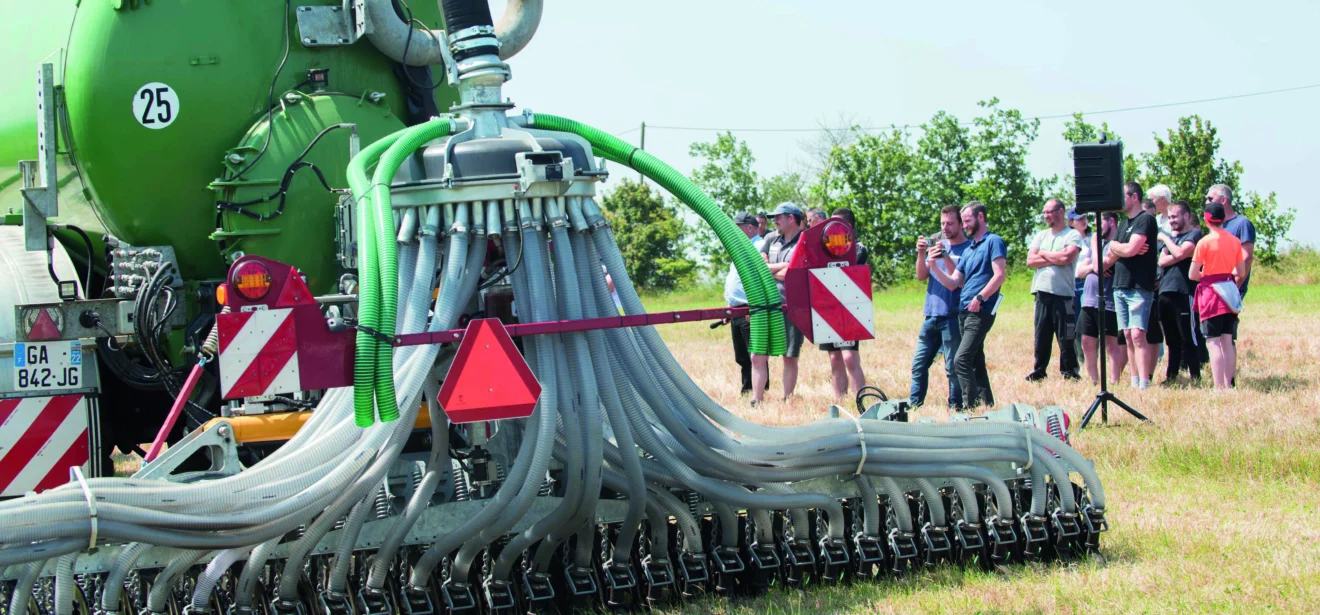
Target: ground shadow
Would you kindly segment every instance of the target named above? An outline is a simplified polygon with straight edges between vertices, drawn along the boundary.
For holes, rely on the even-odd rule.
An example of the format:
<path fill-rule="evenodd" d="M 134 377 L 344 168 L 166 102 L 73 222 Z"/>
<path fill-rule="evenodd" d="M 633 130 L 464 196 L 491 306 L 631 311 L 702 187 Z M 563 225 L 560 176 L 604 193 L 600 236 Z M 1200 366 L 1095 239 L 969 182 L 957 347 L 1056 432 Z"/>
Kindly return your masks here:
<path fill-rule="evenodd" d="M 1240 377 L 1238 383 L 1240 387 L 1265 393 L 1288 392 L 1299 390 L 1307 387 L 1308 381 L 1291 375 L 1282 375 L 1280 376 L 1254 377 Z"/>

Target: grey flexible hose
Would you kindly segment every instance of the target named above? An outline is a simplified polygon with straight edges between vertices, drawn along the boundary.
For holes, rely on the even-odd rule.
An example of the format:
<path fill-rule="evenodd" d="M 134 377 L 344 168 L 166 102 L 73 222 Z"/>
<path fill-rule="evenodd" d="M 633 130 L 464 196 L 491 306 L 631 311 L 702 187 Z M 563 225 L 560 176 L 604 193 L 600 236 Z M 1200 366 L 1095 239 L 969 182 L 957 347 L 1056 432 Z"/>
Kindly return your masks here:
<path fill-rule="evenodd" d="M 738 515 L 732 508 L 727 505 L 720 502 L 712 502 L 712 507 L 720 523 L 720 546 L 731 548 L 736 548 L 739 542 L 738 523 Z"/>
<path fill-rule="evenodd" d="M 45 564 L 45 560 L 29 562 L 17 582 L 8 609 L 9 615 L 26 615 L 33 593 L 34 586 Z"/>
<path fill-rule="evenodd" d="M 541 397 L 542 412 L 553 399 L 555 411 L 542 416 L 536 451 L 537 464 L 525 478 L 514 499 L 514 503 L 485 525 L 470 539 L 465 537 L 462 547 L 455 557 L 451 573 L 452 578 L 466 578 L 479 551 L 506 531 L 530 509 L 552 455 L 555 429 L 552 422 L 562 417 L 565 424 L 576 428 L 576 410 L 569 401 L 570 392 L 566 387 L 567 379 L 559 372 L 564 363 L 558 356 L 558 344 L 548 340 L 543 340 L 535 346 L 536 374 L 545 387 Z M 524 300 L 523 310 L 531 309 L 533 320 L 555 319 L 554 293 L 548 286 L 549 277 L 542 250 L 536 247 L 542 243 L 539 232 L 535 231 L 530 207 L 526 199 L 519 199 L 518 204 L 523 230 L 522 244 L 524 267 L 529 272 L 524 280 L 530 294 Z M 518 554 L 531 543 L 525 537 L 533 528 L 545 531 L 534 524 L 532 528 L 515 538 L 502 552 L 494 567 L 496 578 L 506 579 Z M 566 497 L 565 504 L 573 501 L 573 497 Z M 570 490 L 575 487 L 570 480 Z"/>
<path fill-rule="evenodd" d="M 225 550 L 218 554 L 207 566 L 197 580 L 191 602 L 193 611 L 208 611 L 211 595 L 223 576 L 236 561 L 247 551 L 246 547 Z"/>
<path fill-rule="evenodd" d="M 75 582 L 73 567 L 78 556 L 75 552 L 61 556 L 57 562 L 55 581 L 55 615 L 73 615 Z"/>
<path fill-rule="evenodd" d="M 599 360 L 592 363 L 601 394 L 601 399 L 620 454 L 619 461 L 628 483 L 630 498 L 628 508 L 618 533 L 614 549 L 614 562 L 625 564 L 629 562 L 634 541 L 646 509 L 646 493 L 644 472 L 636 451 L 636 445 L 624 414 L 616 383 L 611 372 Z M 587 255 L 579 261 L 579 280 L 588 289 L 595 288 L 597 294 L 605 289 L 603 284 L 597 285 L 594 278 L 602 275 L 593 245 L 580 234 L 575 234 L 573 238 L 575 252 Z M 608 357 L 604 333 L 593 331 L 586 335 L 592 357 Z M 597 301 L 583 300 L 585 314 L 589 319 L 603 316 Z"/>
<path fill-rule="evenodd" d="M 926 504 L 926 508 L 929 512 L 932 525 L 942 528 L 948 526 L 946 510 L 943 501 L 942 496 L 938 489 L 927 478 L 916 478 L 915 482 L 922 494 Z"/>
<path fill-rule="evenodd" d="M 1077 513 L 1076 504 L 1069 476 L 1058 461 L 1044 446 L 1036 445 L 1035 450 L 1034 461 L 1043 465 L 1054 481 L 1062 509 L 1068 513 Z"/>
<path fill-rule="evenodd" d="M 362 527 L 370 514 L 374 511 L 374 503 L 384 484 L 378 484 L 361 500 L 352 509 L 341 532 L 341 536 L 334 555 L 334 563 L 327 588 L 332 594 L 341 595 L 347 593 L 348 587 L 347 579 L 351 566 L 352 554 Z"/>
<path fill-rule="evenodd" d="M 257 582 L 259 577 L 264 575 L 267 561 L 275 548 L 279 543 L 279 537 L 260 544 L 254 548 L 243 568 L 235 593 L 235 607 L 241 612 L 251 611 L 254 602 Z"/>
<path fill-rule="evenodd" d="M 123 547 L 117 556 L 105 580 L 101 603 L 101 610 L 107 614 L 119 613 L 120 598 L 124 590 L 124 586 L 127 576 L 133 569 L 134 564 L 141 555 L 150 548 L 150 544 L 140 543 L 131 543 Z"/>
<path fill-rule="evenodd" d="M 898 527 L 901 531 L 909 533 L 913 532 L 914 528 L 911 513 L 907 500 L 907 496 L 892 477 L 884 476 L 877 476 L 876 481 L 879 485 L 881 490 L 887 495 L 890 510 L 894 511 L 895 516 Z"/>
<path fill-rule="evenodd" d="M 880 520 L 878 496 L 869 476 L 859 476 L 854 479 L 863 506 L 864 516 L 863 534 L 867 537 L 876 538 L 880 536 Z"/>
<path fill-rule="evenodd" d="M 167 603 L 180 576 L 209 552 L 202 550 L 183 550 L 171 560 L 164 570 L 156 578 L 148 595 L 147 611 L 158 614 L 166 611 Z"/>
<path fill-rule="evenodd" d="M 965 478 L 953 478 L 952 483 L 959 498 L 963 514 L 964 520 L 971 524 L 975 524 L 980 523 L 980 511 L 974 488 L 971 482 Z"/>

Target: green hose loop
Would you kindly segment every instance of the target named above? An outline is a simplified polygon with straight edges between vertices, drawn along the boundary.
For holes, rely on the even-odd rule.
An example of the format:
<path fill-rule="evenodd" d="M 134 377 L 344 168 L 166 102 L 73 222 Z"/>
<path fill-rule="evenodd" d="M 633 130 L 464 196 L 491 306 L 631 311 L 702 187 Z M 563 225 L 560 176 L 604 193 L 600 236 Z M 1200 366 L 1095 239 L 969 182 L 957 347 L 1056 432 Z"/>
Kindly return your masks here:
<path fill-rule="evenodd" d="M 372 199 L 376 212 L 376 225 L 367 233 L 374 232 L 378 257 L 380 307 L 377 330 L 391 336 L 395 331 L 397 311 L 398 267 L 390 192 L 390 186 L 398 170 L 412 154 L 430 141 L 449 135 L 454 130 L 451 117 L 444 116 L 410 128 L 403 134 L 381 155 L 372 180 Z M 399 414 L 394 387 L 393 360 L 393 346 L 377 342 L 375 356 L 376 402 L 380 420 L 386 422 L 397 421 Z"/>
<path fill-rule="evenodd" d="M 533 114 L 528 123 L 537 128 L 575 134 L 586 139 L 597 153 L 614 162 L 625 165 L 640 172 L 680 199 L 702 217 L 712 228 L 731 257 L 743 282 L 750 306 L 779 306 L 781 302 L 777 286 L 764 260 L 743 233 L 706 193 L 680 173 L 650 154 L 608 133 L 566 118 L 544 114 Z M 784 355 L 786 343 L 783 311 L 778 309 L 752 310 L 750 353 L 764 355 Z"/>

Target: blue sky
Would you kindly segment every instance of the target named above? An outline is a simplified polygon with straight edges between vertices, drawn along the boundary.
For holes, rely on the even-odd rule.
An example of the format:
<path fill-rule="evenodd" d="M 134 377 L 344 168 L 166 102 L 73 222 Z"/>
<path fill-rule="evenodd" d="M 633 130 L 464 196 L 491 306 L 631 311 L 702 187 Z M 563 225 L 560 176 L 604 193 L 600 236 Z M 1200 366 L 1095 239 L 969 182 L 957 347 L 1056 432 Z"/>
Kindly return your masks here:
<path fill-rule="evenodd" d="M 767 1 L 595 2 L 556 0 L 548 3 L 537 38 L 512 62 L 513 76 L 505 91 L 520 106 L 570 117 L 618 133 L 648 122 L 647 149 L 685 173 L 698 163 L 687 155 L 690 142 L 714 139 L 713 131 L 660 130 L 651 126 L 742 127 L 810 127 L 839 124 L 843 117 L 864 125 L 919 124 L 941 109 L 968 121 L 977 113 L 976 101 L 995 96 L 1029 116 L 1142 106 L 1320 84 L 1319 2 L 949 2 L 931 3 Z M 1320 124 L 1316 116 L 1320 87 L 1287 93 L 1099 116 L 1124 137 L 1127 151 L 1152 151 L 1154 133 L 1164 134 L 1181 116 L 1197 113 L 1220 129 L 1221 156 L 1244 164 L 1243 189 L 1278 192 L 1280 203 L 1298 210 L 1292 239 L 1320 245 L 1320 202 L 1309 180 L 1320 166 Z M 814 137 L 809 133 L 740 132 L 758 158 L 758 173 L 773 174 L 798 167 L 810 160 L 801 145 Z M 1068 146 L 1060 136 L 1064 120 L 1045 120 L 1028 164 L 1040 175 L 1069 172 Z M 491 6 L 498 17 L 504 3 L 496 0 Z M 636 143 L 637 131 L 623 135 Z"/>

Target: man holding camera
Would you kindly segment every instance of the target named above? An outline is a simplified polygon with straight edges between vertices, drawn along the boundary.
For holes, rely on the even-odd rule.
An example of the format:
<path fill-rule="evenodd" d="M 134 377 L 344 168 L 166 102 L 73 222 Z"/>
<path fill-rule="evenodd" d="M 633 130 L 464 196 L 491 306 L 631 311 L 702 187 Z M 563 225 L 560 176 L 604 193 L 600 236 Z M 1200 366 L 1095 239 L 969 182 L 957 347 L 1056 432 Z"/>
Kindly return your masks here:
<path fill-rule="evenodd" d="M 1027 266 L 1035 270 L 1031 291 L 1035 296 L 1035 361 L 1033 369 L 1026 377 L 1026 381 L 1039 381 L 1046 377 L 1054 339 L 1057 338 L 1060 349 L 1060 372 L 1066 380 L 1080 378 L 1074 342 L 1076 333 L 1076 315 L 1073 301 L 1076 260 L 1083 247 L 1081 236 L 1068 226 L 1063 205 L 1059 199 L 1051 198 L 1045 204 L 1041 213 L 1048 228 L 1035 235 L 1031 241 L 1027 261 Z"/>
<path fill-rule="evenodd" d="M 930 272 L 949 290 L 961 288 L 959 298 L 960 307 L 959 318 L 961 339 L 955 358 L 955 366 L 966 409 L 971 410 L 982 404 L 993 407 L 994 399 L 989 380 L 984 349 L 984 342 L 995 321 L 995 315 L 1001 298 L 1000 289 L 1006 278 L 1006 244 L 1002 238 L 988 231 L 985 205 L 974 200 L 962 208 L 961 215 L 964 231 L 970 239 L 970 244 L 955 267 L 947 255 L 943 258 L 951 273 L 944 273 L 948 268 L 930 267 Z"/>
<path fill-rule="evenodd" d="M 930 275 L 931 267 L 945 267 L 944 274 L 952 273 L 969 244 L 964 234 L 958 206 L 950 205 L 943 208 L 940 215 L 941 231 L 938 240 L 930 241 L 924 236 L 917 238 L 916 278 L 928 284 L 923 312 L 925 317 L 918 337 L 916 349 L 912 362 L 909 404 L 915 408 L 923 405 L 928 389 L 929 369 L 937 355 L 943 354 L 949 388 L 947 403 L 950 408 L 959 409 L 963 407 L 962 393 L 955 371 L 955 352 L 962 341 L 957 317 L 959 293 L 956 289 L 946 288 L 937 278 Z"/>

